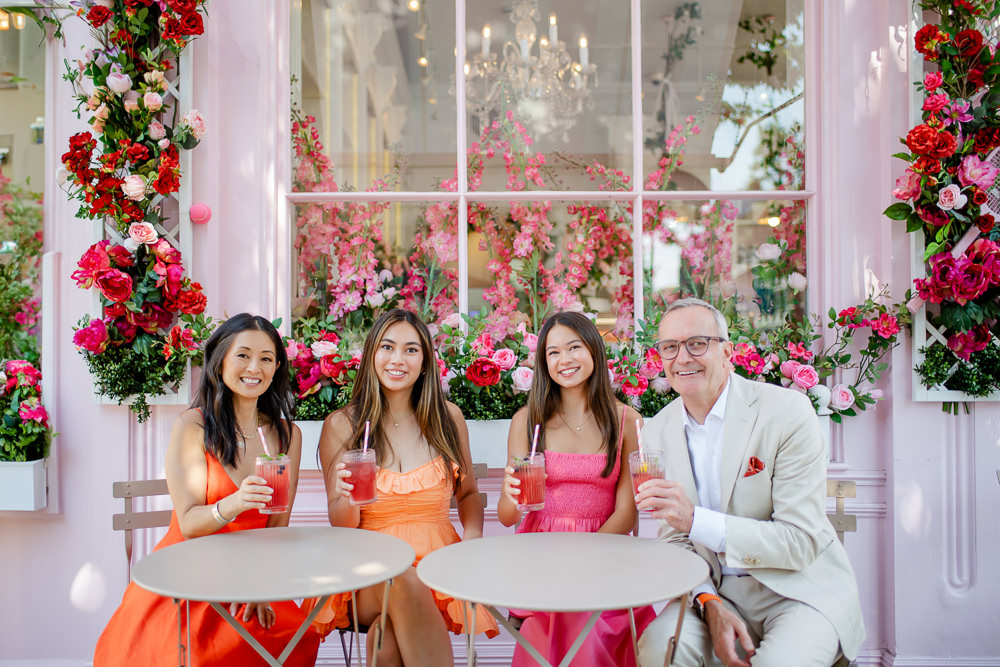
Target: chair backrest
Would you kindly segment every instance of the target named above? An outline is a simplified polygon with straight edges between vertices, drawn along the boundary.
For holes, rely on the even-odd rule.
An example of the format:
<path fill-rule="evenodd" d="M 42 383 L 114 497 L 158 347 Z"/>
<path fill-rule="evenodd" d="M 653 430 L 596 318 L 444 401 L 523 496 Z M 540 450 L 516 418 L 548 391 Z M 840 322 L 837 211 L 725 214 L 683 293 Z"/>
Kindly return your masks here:
<path fill-rule="evenodd" d="M 857 516 L 845 513 L 845 498 L 856 498 L 856 485 L 854 481 L 827 479 L 827 497 L 835 498 L 835 513 L 827 514 L 828 518 L 837 534 L 840 541 L 844 544 L 844 536 L 846 532 L 857 532 Z"/>
<path fill-rule="evenodd" d="M 473 471 L 473 475 L 476 480 L 484 479 L 488 473 L 488 467 L 486 463 L 475 463 L 472 465 Z M 487 494 L 481 491 L 479 494 L 482 506 L 485 508 L 487 505 Z M 457 503 L 455 497 L 452 495 L 451 504 L 451 509 L 457 509 Z"/>
<path fill-rule="evenodd" d="M 166 479 L 113 482 L 113 498 L 124 498 L 124 513 L 117 513 L 113 515 L 113 530 L 124 530 L 126 556 L 130 565 L 133 546 L 132 530 L 142 528 L 163 527 L 169 525 L 173 510 L 158 510 L 137 512 L 133 510 L 133 498 L 169 495 Z"/>

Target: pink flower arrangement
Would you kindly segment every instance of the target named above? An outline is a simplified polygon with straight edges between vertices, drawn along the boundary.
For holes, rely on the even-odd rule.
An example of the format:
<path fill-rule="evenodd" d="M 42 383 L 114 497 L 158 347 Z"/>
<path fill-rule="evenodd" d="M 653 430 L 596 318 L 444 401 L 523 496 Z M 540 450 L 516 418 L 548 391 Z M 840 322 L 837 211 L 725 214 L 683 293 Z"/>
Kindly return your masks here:
<path fill-rule="evenodd" d="M 26 360 L 11 360 L 0 364 L 0 461 L 31 461 L 47 457 L 52 434 L 47 412 L 41 401 L 41 374 L 35 366 Z"/>

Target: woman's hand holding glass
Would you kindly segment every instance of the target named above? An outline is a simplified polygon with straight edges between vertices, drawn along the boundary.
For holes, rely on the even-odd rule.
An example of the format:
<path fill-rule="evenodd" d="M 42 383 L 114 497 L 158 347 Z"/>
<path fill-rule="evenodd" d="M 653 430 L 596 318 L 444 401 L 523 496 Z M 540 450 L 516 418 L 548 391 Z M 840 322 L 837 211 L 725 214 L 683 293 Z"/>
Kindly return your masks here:
<path fill-rule="evenodd" d="M 256 475 L 248 475 L 241 483 L 237 491 L 222 501 L 219 508 L 225 519 L 232 519 L 250 509 L 259 509 L 265 507 L 273 495 L 273 489 L 266 485 L 266 480 Z"/>
<path fill-rule="evenodd" d="M 350 499 L 352 491 L 355 485 L 346 480 L 352 475 L 351 471 L 347 469 L 347 464 L 342 461 L 335 463 L 335 471 L 336 478 L 333 493 L 343 498 Z"/>
<path fill-rule="evenodd" d="M 502 493 L 508 500 L 516 506 L 521 492 L 520 487 L 521 482 L 515 475 L 515 471 L 513 467 L 509 465 L 504 470 L 505 474 L 503 482 Z"/>

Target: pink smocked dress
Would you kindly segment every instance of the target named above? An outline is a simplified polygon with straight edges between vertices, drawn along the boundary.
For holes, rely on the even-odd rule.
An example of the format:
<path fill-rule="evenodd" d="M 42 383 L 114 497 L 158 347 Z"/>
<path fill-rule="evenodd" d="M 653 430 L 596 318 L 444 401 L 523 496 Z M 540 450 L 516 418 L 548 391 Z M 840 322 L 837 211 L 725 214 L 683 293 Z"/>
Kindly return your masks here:
<path fill-rule="evenodd" d="M 517 529 L 518 533 L 541 532 L 596 532 L 608 519 L 614 511 L 621 459 L 621 446 L 612 474 L 601 478 L 606 461 L 606 454 L 585 454 L 548 451 L 544 452 L 546 473 L 545 505 L 543 509 L 526 513 Z M 572 667 L 634 667 L 636 663 L 631 637 L 627 610 L 611 610 L 602 614 L 571 662 Z M 588 620 L 590 613 L 544 612 L 515 610 L 515 614 L 526 617 L 519 631 L 551 664 L 559 664 Z M 634 609 L 637 637 L 656 616 L 651 606 Z M 539 664 L 518 644 L 513 657 L 512 667 L 531 667 Z M 565 553 L 553 557 L 571 557 Z M 605 576 L 609 573 L 595 573 L 595 576 Z"/>

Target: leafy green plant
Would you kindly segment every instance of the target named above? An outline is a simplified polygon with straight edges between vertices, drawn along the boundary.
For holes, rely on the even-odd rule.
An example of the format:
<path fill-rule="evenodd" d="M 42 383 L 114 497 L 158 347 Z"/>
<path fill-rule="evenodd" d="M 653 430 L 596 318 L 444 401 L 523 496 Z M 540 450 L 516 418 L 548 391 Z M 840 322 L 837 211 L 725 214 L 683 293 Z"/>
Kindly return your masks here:
<path fill-rule="evenodd" d="M 12 360 L 0 363 L 0 461 L 26 462 L 46 458 L 53 433 L 48 422 L 48 414 L 41 402 L 41 374 L 30 362 L 23 360 Z"/>
<path fill-rule="evenodd" d="M 42 222 L 41 195 L 13 183 L 0 172 L 0 358 L 22 359 L 37 363 L 39 356 L 37 336 L 37 317 L 39 305 L 36 295 L 39 290 L 39 266 L 42 244 Z"/>

